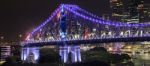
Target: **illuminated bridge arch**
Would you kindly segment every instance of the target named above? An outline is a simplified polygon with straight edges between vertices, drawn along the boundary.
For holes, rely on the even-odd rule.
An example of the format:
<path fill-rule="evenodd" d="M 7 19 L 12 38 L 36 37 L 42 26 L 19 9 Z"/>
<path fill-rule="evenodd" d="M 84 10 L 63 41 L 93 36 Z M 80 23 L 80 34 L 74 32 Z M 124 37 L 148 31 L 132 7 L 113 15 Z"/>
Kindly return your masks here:
<path fill-rule="evenodd" d="M 60 14 L 61 10 L 64 10 L 66 12 L 67 16 L 67 36 L 66 41 L 70 41 L 75 40 L 79 41 L 82 40 L 90 40 L 97 39 L 95 40 L 102 39 L 114 39 L 125 38 L 148 37 L 150 36 L 150 24 L 148 23 L 139 23 L 133 24 L 120 22 L 116 22 L 105 20 L 81 8 L 76 5 L 61 4 L 55 11 L 54 11 L 50 17 L 39 26 L 30 33 L 26 39 L 27 40 L 23 43 L 26 44 L 30 44 L 35 43 L 33 44 L 44 42 L 60 42 L 62 41 L 60 37 L 60 26 L 59 28 L 60 22 L 59 24 L 60 18 Z"/>
<path fill-rule="evenodd" d="M 30 55 L 35 55 L 34 59 L 35 61 L 38 59 L 39 55 L 39 47 L 37 46 L 53 45 L 57 45 L 59 46 L 60 56 L 64 63 L 66 63 L 68 59 L 69 52 L 72 53 L 72 61 L 75 62 L 80 62 L 81 60 L 80 48 L 79 44 L 93 44 L 98 43 L 117 42 L 127 42 L 146 41 L 150 41 L 150 24 L 148 23 L 138 23 L 134 24 L 119 22 L 115 22 L 107 20 L 105 20 L 75 5 L 62 4 L 53 12 L 51 16 L 47 19 L 39 26 L 30 33 L 27 37 L 25 41 L 21 43 L 23 47 L 22 50 L 22 56 L 21 54 L 22 60 L 27 60 Z M 65 15 L 66 19 L 64 20 L 65 24 L 63 25 L 62 24 L 63 21 L 62 16 L 62 11 Z M 62 27 L 60 26 L 63 26 L 65 25 L 65 32 L 62 32 Z"/>

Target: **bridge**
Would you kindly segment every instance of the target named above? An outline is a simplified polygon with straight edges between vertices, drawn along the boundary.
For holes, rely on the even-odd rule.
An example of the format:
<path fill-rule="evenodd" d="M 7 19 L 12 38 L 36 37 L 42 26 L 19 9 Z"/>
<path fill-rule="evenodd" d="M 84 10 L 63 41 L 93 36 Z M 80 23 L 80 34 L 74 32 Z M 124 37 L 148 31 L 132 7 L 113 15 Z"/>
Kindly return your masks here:
<path fill-rule="evenodd" d="M 59 45 L 60 51 L 60 55 L 63 62 L 66 63 L 68 59 L 68 56 L 69 52 L 72 53 L 72 62 L 81 62 L 81 57 L 79 44 L 91 44 L 98 43 L 117 42 L 127 42 L 146 41 L 150 41 L 150 23 L 132 23 L 116 22 L 108 20 L 105 20 L 83 9 L 76 5 L 62 4 L 52 13 L 52 15 L 46 19 L 43 23 L 32 31 L 27 37 L 25 41 L 21 43 L 24 48 L 22 48 L 22 60 L 26 60 L 29 58 L 27 58 L 31 53 L 36 56 L 33 58 L 36 60 L 38 60 L 39 54 L 39 48 L 40 46 L 51 45 Z"/>

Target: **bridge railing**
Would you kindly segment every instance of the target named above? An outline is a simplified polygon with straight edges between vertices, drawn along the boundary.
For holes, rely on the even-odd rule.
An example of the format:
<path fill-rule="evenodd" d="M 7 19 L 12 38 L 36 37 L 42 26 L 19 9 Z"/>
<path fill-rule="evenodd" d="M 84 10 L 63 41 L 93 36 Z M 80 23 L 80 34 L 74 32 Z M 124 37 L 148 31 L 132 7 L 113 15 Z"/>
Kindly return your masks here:
<path fill-rule="evenodd" d="M 57 39 L 51 38 L 43 38 L 42 40 L 42 38 L 39 40 L 30 39 L 30 40 L 23 42 L 26 43 L 35 43 L 48 42 L 55 42 L 64 41 L 68 41 L 81 40 L 86 40 L 99 39 L 107 39 L 120 38 L 124 38 L 137 37 L 150 37 L 150 33 L 146 32 L 147 33 L 139 34 L 122 34 L 118 35 L 114 34 L 108 35 L 110 34 L 105 34 L 105 33 L 101 35 L 90 35 L 87 37 L 83 36 L 79 36 L 67 37 L 64 39 L 62 40 L 59 36 Z"/>

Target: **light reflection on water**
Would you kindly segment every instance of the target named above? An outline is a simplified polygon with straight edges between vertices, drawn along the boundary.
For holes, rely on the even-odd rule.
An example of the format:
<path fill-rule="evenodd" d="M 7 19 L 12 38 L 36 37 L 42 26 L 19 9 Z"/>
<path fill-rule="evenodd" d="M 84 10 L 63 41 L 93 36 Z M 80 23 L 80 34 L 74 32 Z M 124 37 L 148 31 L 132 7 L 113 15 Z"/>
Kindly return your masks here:
<path fill-rule="evenodd" d="M 148 53 L 144 53 L 146 54 L 142 54 L 138 56 L 142 58 L 140 59 L 146 60 L 150 60 L 150 54 Z"/>
<path fill-rule="evenodd" d="M 135 66 L 141 66 L 145 65 L 146 66 L 150 66 L 150 53 L 145 53 L 143 54 L 136 54 L 136 59 L 134 59 L 134 62 Z"/>

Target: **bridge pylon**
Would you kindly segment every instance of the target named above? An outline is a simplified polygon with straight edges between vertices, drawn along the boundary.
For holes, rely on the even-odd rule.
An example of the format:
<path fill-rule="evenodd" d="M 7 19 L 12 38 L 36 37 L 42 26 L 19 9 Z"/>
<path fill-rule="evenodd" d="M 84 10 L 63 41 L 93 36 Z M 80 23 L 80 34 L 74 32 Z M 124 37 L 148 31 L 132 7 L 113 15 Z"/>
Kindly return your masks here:
<path fill-rule="evenodd" d="M 21 60 L 26 63 L 37 63 L 39 59 L 40 52 L 39 51 L 40 48 L 38 47 L 22 47 L 21 52 Z"/>
<path fill-rule="evenodd" d="M 73 63 L 77 62 L 81 62 L 81 60 L 80 47 L 78 46 L 70 46 L 66 43 L 65 42 L 67 35 L 67 31 L 66 33 L 67 28 L 66 24 L 67 22 L 66 18 L 67 19 L 65 12 L 66 14 L 66 11 L 64 9 L 62 4 L 61 8 L 62 6 L 61 11 L 60 16 L 61 14 L 60 21 L 60 36 L 62 41 L 65 41 L 63 43 L 64 45 L 59 47 L 59 53 L 61 57 L 61 59 L 64 63 L 68 63 L 72 62 Z"/>

